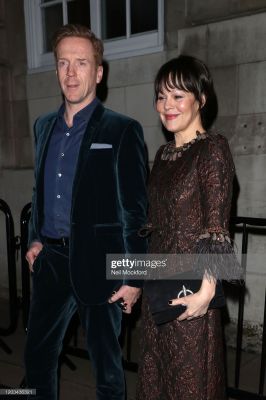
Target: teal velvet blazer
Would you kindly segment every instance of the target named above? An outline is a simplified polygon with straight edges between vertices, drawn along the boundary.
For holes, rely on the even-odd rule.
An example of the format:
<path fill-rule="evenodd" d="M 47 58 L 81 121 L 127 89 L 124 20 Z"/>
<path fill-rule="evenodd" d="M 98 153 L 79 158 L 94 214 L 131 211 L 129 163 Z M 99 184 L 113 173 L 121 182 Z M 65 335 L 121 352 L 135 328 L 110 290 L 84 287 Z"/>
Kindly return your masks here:
<path fill-rule="evenodd" d="M 74 292 L 80 301 L 84 304 L 100 304 L 106 302 L 112 292 L 124 283 L 134 286 L 141 286 L 142 282 L 137 280 L 121 281 L 106 279 L 106 253 L 146 253 L 146 239 L 138 236 L 137 232 L 146 221 L 147 200 L 146 191 L 146 156 L 142 128 L 137 121 L 104 108 L 100 103 L 96 108 L 87 126 L 81 145 L 73 185 L 70 228 L 70 245 L 69 264 L 71 280 Z M 43 223 L 43 200 L 44 192 L 43 187 L 45 159 L 50 137 L 56 120 L 57 112 L 39 118 L 36 122 L 34 127 L 36 159 L 35 164 L 35 186 L 33 192 L 31 217 L 29 227 L 29 243 L 35 240 L 42 242 L 41 228 Z M 109 144 L 108 148 L 91 147 L 92 143 Z"/>

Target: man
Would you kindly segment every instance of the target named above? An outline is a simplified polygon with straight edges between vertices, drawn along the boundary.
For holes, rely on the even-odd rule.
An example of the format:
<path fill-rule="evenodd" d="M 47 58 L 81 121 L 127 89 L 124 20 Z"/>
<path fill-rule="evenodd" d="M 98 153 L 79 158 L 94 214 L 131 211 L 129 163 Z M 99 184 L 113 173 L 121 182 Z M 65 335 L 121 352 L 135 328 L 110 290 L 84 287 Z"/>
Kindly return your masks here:
<path fill-rule="evenodd" d="M 58 112 L 41 117 L 35 123 L 36 157 L 35 175 L 36 185 L 33 195 L 29 237 L 29 249 L 26 256 L 33 279 L 32 297 L 25 354 L 26 376 L 28 387 L 37 389 L 36 400 L 53 400 L 57 398 L 57 365 L 65 331 L 72 316 L 78 310 L 86 333 L 88 352 L 96 375 L 97 399 L 101 400 L 108 399 L 121 400 L 125 398 L 124 377 L 121 361 L 121 352 L 118 340 L 120 330 L 122 310 L 128 314 L 140 295 L 140 281 L 127 282 L 106 280 L 106 253 L 145 253 L 145 239 L 139 237 L 137 231 L 145 222 L 146 201 L 144 144 L 142 130 L 138 122 L 104 108 L 96 96 L 96 88 L 103 75 L 102 60 L 103 44 L 88 28 L 78 25 L 65 25 L 57 33 L 54 40 L 57 78 L 65 101 Z"/>

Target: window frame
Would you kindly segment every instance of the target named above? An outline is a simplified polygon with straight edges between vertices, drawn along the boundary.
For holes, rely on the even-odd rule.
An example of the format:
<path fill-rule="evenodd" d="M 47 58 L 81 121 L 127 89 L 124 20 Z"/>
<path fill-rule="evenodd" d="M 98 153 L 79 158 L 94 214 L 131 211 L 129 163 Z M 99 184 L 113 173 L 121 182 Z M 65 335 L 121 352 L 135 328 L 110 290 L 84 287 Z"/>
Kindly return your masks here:
<path fill-rule="evenodd" d="M 104 55 L 107 60 L 110 60 L 119 58 L 123 58 L 155 52 L 163 50 L 164 22 L 164 0 L 158 0 L 158 30 L 156 31 L 142 33 L 131 36 L 124 39 L 112 39 L 103 41 L 105 50 Z M 101 8 L 99 0 L 90 0 L 91 12 L 91 30 L 99 37 L 101 37 Z M 127 36 L 129 36 L 128 27 L 129 12 L 127 12 Z M 129 4 L 130 0 L 125 0 L 127 3 L 127 10 L 129 10 Z"/>
<path fill-rule="evenodd" d="M 164 0 L 158 0 L 158 30 L 133 35 L 128 38 L 104 40 L 104 57 L 107 61 L 110 60 L 118 59 L 158 52 L 163 50 L 164 26 Z M 24 8 L 26 35 L 28 67 L 29 72 L 37 72 L 54 69 L 54 58 L 52 52 L 44 53 L 42 48 L 43 40 L 42 20 L 40 0 L 24 0 Z M 91 27 L 92 31 L 99 37 L 101 37 L 101 8 L 99 0 L 89 0 L 90 5 Z M 67 0 L 54 0 L 54 4 L 61 2 L 63 5 L 63 24 L 67 23 L 67 15 L 66 8 Z M 129 13 L 127 13 L 127 34 L 129 34 L 128 29 L 128 23 Z M 124 0 L 129 4 L 129 0 Z"/>

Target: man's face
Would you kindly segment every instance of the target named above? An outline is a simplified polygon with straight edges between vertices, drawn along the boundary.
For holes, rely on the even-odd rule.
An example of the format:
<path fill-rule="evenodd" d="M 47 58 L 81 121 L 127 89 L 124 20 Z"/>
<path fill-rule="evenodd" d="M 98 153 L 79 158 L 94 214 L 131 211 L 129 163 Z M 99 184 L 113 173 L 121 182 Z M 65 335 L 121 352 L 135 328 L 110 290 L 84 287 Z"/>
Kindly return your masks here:
<path fill-rule="evenodd" d="M 64 95 L 66 102 L 70 105 L 77 105 L 81 109 L 90 103 L 96 97 L 96 86 L 101 81 L 103 72 L 102 66 L 96 66 L 93 47 L 91 43 L 88 39 L 77 37 L 69 37 L 61 40 L 57 47 L 57 62 L 56 69 L 60 87 Z"/>

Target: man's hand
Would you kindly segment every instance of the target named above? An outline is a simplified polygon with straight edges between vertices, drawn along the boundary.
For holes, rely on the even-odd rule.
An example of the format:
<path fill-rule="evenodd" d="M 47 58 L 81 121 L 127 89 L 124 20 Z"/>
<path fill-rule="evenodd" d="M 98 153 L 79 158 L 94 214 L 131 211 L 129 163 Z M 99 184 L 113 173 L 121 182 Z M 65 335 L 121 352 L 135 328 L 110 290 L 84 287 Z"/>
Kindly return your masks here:
<path fill-rule="evenodd" d="M 126 285 L 122 285 L 117 292 L 114 292 L 109 300 L 109 303 L 113 303 L 117 301 L 122 299 L 123 302 L 122 309 L 124 313 L 130 314 L 133 306 L 141 295 L 141 289 L 139 288 L 133 287 Z"/>
<path fill-rule="evenodd" d="M 28 262 L 30 271 L 33 272 L 33 264 L 38 255 L 42 249 L 43 248 L 43 244 L 39 242 L 32 242 L 28 251 L 26 254 L 26 259 Z"/>

